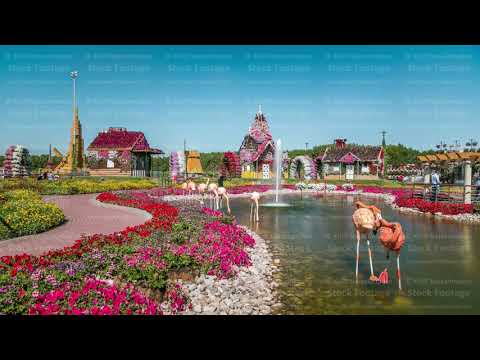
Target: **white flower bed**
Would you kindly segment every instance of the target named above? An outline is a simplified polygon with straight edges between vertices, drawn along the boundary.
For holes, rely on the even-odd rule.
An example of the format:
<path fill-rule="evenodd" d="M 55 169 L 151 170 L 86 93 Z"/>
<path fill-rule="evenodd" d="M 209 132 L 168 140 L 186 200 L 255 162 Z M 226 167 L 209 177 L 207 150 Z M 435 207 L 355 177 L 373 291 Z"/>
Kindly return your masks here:
<path fill-rule="evenodd" d="M 325 189 L 325 184 L 323 183 L 306 183 L 300 182 L 295 185 L 296 189 L 301 190 L 324 191 Z M 329 191 L 335 191 L 336 189 L 336 185 L 330 184 L 326 184 L 326 190 Z"/>

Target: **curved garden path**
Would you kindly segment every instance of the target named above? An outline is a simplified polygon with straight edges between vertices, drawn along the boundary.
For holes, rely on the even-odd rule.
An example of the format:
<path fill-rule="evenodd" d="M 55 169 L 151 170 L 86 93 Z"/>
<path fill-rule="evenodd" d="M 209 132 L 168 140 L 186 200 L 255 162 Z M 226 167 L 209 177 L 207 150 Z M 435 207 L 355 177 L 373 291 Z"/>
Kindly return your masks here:
<path fill-rule="evenodd" d="M 88 235 L 96 233 L 108 234 L 114 232 L 122 230 L 127 227 L 142 224 L 152 216 L 148 213 L 138 209 L 101 203 L 95 199 L 98 194 L 89 194 L 85 195 L 51 196 L 44 196 L 44 201 L 56 203 L 64 212 L 67 222 L 62 225 L 44 233 L 19 237 L 6 240 L 0 240 L 0 256 L 21 254 L 26 253 L 33 255 L 39 255 L 49 250 L 58 249 L 71 245 L 84 234 Z"/>

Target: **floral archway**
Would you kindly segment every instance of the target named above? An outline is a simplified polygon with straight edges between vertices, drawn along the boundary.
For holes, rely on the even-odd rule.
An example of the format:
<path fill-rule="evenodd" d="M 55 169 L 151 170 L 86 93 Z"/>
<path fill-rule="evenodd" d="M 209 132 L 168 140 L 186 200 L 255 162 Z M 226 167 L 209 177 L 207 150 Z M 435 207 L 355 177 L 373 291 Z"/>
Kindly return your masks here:
<path fill-rule="evenodd" d="M 290 178 L 299 178 L 300 170 L 303 166 L 305 180 L 311 180 L 316 179 L 316 175 L 317 175 L 315 162 L 311 158 L 307 156 L 297 156 L 292 160 L 290 168 Z"/>

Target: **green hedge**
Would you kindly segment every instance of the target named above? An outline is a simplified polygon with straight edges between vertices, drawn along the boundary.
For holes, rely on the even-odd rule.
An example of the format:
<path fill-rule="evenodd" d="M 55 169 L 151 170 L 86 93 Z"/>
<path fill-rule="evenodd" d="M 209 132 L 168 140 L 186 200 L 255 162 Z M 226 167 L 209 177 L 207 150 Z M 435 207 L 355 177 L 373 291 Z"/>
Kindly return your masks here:
<path fill-rule="evenodd" d="M 8 228 L 1 222 L 0 223 L 0 240 L 5 239 L 12 237 L 12 235 Z"/>

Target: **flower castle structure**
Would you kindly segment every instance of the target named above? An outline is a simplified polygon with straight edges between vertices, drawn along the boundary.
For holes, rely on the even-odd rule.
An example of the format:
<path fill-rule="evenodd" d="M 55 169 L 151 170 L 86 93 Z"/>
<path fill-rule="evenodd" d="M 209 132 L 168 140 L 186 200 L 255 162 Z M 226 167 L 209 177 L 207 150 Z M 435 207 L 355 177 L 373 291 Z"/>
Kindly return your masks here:
<path fill-rule="evenodd" d="M 259 109 L 255 116 L 255 118 L 250 127 L 248 132 L 245 136 L 239 150 L 239 157 L 242 175 L 242 176 L 247 177 L 251 176 L 256 177 L 270 178 L 273 168 L 273 161 L 275 153 L 275 146 L 269 127 L 266 117 L 262 112 L 259 105 Z"/>
<path fill-rule="evenodd" d="M 151 148 L 144 133 L 139 131 L 130 131 L 122 127 L 111 127 L 106 131 L 100 132 L 87 148 L 88 152 L 87 162 L 90 175 L 95 176 L 132 176 L 147 177 L 152 176 L 152 155 L 159 155 L 164 153 L 160 149 Z"/>

